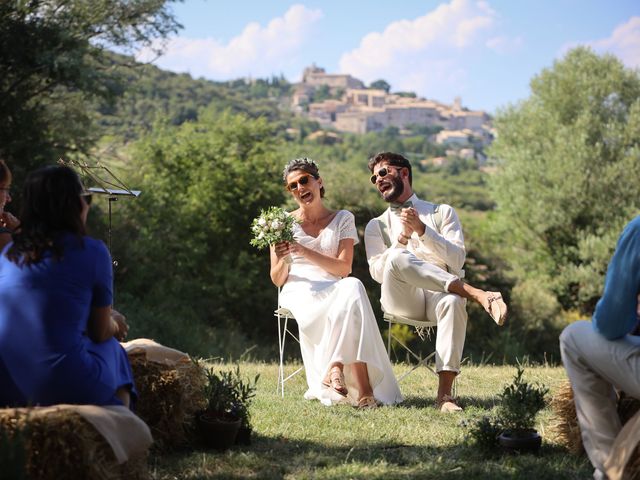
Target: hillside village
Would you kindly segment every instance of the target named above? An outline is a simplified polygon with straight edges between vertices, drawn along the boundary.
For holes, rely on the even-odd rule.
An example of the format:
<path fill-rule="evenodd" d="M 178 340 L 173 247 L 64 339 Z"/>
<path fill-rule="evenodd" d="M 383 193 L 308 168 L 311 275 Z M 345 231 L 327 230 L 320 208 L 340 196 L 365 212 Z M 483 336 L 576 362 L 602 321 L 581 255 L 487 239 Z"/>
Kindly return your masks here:
<path fill-rule="evenodd" d="M 295 112 L 319 123 L 324 127 L 334 129 L 339 132 L 364 133 L 383 130 L 389 127 L 397 127 L 400 131 L 417 127 L 430 134 L 434 143 L 450 148 L 446 156 L 454 155 L 465 158 L 477 158 L 480 164 L 485 159 L 481 154 L 479 159 L 478 153 L 493 140 L 494 134 L 490 117 L 486 112 L 464 108 L 459 97 L 450 105 L 404 93 L 389 93 L 384 89 L 366 88 L 362 81 L 347 74 L 329 74 L 322 68 L 313 65 L 304 69 L 302 81 L 294 86 L 292 97 L 292 107 Z M 432 159 L 435 164 L 445 159 Z M 317 101 L 318 96 L 330 97 Z"/>

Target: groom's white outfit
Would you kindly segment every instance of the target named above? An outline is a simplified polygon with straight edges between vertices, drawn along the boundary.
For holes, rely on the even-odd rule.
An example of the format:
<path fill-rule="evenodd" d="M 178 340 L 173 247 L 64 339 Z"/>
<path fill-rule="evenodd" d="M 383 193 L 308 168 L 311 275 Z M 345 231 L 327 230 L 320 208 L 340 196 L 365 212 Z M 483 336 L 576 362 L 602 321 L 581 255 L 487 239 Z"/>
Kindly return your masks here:
<path fill-rule="evenodd" d="M 464 276 L 463 266 L 466 255 L 461 225 L 455 210 L 448 205 L 438 205 L 421 200 L 414 193 L 403 206 L 415 208 L 425 226 L 425 233 L 421 236 L 414 232 L 406 246 L 396 240 L 402 231 L 402 225 L 399 215 L 402 206 L 393 204 L 381 215 L 371 220 L 365 230 L 365 246 L 371 275 L 381 286 L 381 303 L 384 311 L 418 320 L 425 319 L 437 323 L 436 344 L 436 371 L 448 371 L 459 372 L 466 332 L 467 316 L 465 298 L 447 292 L 450 283 Z"/>

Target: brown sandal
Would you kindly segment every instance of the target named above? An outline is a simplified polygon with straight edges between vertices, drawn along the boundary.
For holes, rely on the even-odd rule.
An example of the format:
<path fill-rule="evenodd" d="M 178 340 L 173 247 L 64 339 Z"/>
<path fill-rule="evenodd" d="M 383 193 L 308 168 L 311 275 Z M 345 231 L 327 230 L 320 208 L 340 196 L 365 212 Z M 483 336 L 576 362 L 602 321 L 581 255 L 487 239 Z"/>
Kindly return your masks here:
<path fill-rule="evenodd" d="M 360 409 L 374 409 L 378 407 L 378 403 L 377 402 L 373 396 L 365 396 L 361 397 L 357 404 L 357 408 Z"/>
<path fill-rule="evenodd" d="M 487 292 L 491 294 L 488 298 L 488 306 L 487 311 L 491 317 L 497 324 L 499 326 L 503 325 L 507 315 L 508 308 L 505 302 L 503 301 L 502 296 L 499 292 Z"/>
<path fill-rule="evenodd" d="M 436 403 L 436 407 L 440 412 L 445 413 L 451 413 L 463 411 L 463 409 L 458 405 L 458 401 L 454 398 L 449 395 L 444 395 L 440 401 Z"/>
<path fill-rule="evenodd" d="M 343 372 L 339 367 L 335 366 L 330 369 L 329 375 L 329 380 L 325 379 L 322 383 L 326 387 L 331 389 L 340 395 L 346 397 L 348 393 Z"/>

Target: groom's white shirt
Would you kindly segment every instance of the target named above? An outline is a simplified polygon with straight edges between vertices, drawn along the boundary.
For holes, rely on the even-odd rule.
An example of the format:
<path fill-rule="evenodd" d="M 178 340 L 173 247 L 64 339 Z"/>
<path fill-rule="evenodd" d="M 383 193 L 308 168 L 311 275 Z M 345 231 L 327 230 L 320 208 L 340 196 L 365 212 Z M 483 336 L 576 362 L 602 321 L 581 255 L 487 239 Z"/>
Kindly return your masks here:
<path fill-rule="evenodd" d="M 414 194 L 408 199 L 419 214 L 419 218 L 425 225 L 425 233 L 421 236 L 414 232 L 406 247 L 396 240 L 402 230 L 402 226 L 399 215 L 393 212 L 388 208 L 379 216 L 368 222 L 364 235 L 366 252 L 371 276 L 381 284 L 388 255 L 390 251 L 389 246 L 385 241 L 385 228 L 391 248 L 406 248 L 418 258 L 443 269 L 460 278 L 464 277 L 463 267 L 466 255 L 461 224 L 455 211 L 451 206 L 444 204 L 437 205 L 420 199 Z"/>

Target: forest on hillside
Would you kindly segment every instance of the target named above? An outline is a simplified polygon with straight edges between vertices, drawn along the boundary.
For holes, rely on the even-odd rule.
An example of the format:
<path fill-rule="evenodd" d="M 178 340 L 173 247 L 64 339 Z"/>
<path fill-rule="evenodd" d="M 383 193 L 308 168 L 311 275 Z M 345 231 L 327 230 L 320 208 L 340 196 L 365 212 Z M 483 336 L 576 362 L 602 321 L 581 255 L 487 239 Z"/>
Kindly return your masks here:
<path fill-rule="evenodd" d="M 531 79 L 531 96 L 518 104 L 503 107 L 494 121 L 499 135 L 489 151 L 491 174 L 462 159 L 437 168 L 417 161 L 442 152 L 424 132 L 392 129 L 363 135 L 343 134 L 339 143 L 327 144 L 308 136 L 320 126 L 292 114 L 287 107 L 292 86 L 283 78 L 213 82 L 160 70 L 109 50 L 108 45 L 131 48 L 168 35 L 179 27 L 160 1 L 139 1 L 125 19 L 116 16 L 119 0 L 102 0 L 90 16 L 80 2 L 68 2 L 69 10 L 45 9 L 40 2 L 6 2 L 0 5 L 0 37 L 5 45 L 15 45 L 0 54 L 0 155 L 10 163 L 18 187 L 28 171 L 61 158 L 108 166 L 131 188 L 142 191 L 141 197 L 113 203 L 112 232 L 108 235 L 108 200 L 96 197 L 90 219 L 91 234 L 111 241 L 115 267 L 115 307 L 129 318 L 132 336 L 150 337 L 176 348 L 206 357 L 274 359 L 277 334 L 273 314 L 277 293 L 268 276 L 268 255 L 249 246 L 251 220 L 270 205 L 294 206 L 282 185 L 281 170 L 289 159 L 304 156 L 317 160 L 326 185 L 328 206 L 353 211 L 360 234 L 368 220 L 386 208 L 368 180 L 367 158 L 378 151 L 400 151 L 413 161 L 415 190 L 423 199 L 455 206 L 462 220 L 467 248 L 467 280 L 482 288 L 502 291 L 512 310 L 507 324 L 500 329 L 480 310 L 471 305 L 465 355 L 475 361 L 558 360 L 558 332 L 570 321 L 589 316 L 601 292 L 606 266 L 622 226 L 640 212 L 640 73 L 624 67 L 618 59 L 578 47 Z M 353 274 L 364 282 L 375 311 L 379 314 L 379 287 L 370 279 L 362 243 L 357 247 Z M 397 333 L 419 345 L 409 329 Z M 9 208 L 19 212 L 20 194 Z"/>

